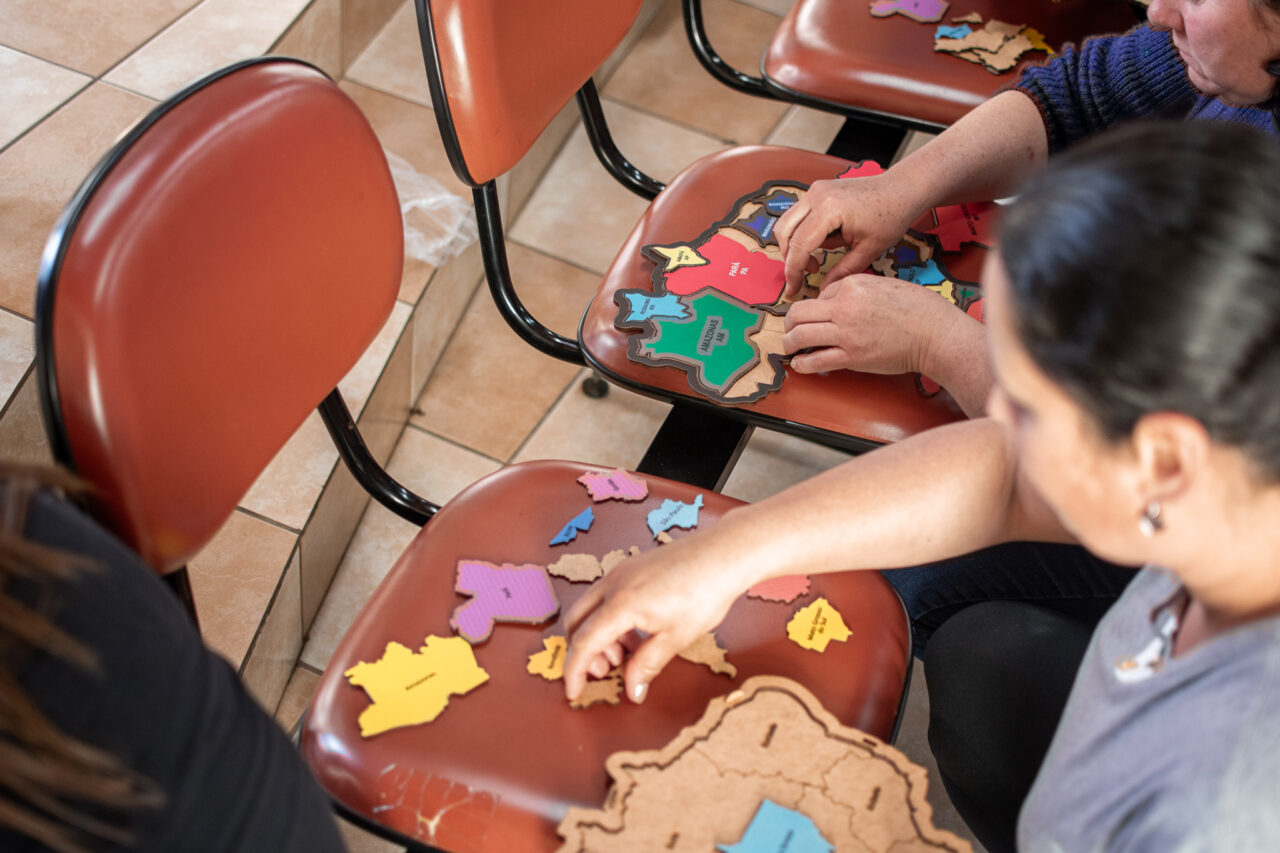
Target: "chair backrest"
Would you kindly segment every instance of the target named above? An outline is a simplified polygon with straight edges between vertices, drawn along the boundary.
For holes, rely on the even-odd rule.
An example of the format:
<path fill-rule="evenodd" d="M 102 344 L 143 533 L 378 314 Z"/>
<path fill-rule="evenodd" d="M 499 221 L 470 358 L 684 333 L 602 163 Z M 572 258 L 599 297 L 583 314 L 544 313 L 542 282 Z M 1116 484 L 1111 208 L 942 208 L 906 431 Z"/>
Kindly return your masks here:
<path fill-rule="evenodd" d="M 214 535 L 275 453 L 358 359 L 387 320 L 397 295 L 403 258 L 403 235 L 396 193 L 381 147 L 360 110 L 325 74 L 303 62 L 271 58 L 238 64 L 209 76 L 160 105 L 111 150 L 78 191 L 45 248 L 37 300 L 37 361 L 45 419 L 55 453 L 96 489 L 95 509 L 157 572 L 179 568 Z"/>
<path fill-rule="evenodd" d="M 415 0 L 428 78 L 442 136 L 458 178 L 478 187 L 511 169 L 536 141 L 539 135 L 619 44 L 640 11 L 641 0 Z"/>

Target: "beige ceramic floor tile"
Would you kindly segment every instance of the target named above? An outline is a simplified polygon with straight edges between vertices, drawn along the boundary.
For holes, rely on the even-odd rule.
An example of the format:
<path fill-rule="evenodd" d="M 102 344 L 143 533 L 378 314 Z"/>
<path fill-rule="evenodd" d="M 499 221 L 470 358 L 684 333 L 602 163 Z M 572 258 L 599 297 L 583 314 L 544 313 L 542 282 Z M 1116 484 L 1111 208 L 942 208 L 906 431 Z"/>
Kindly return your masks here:
<path fill-rule="evenodd" d="M 561 459 L 611 467 L 635 468 L 670 409 L 669 404 L 611 386 L 608 394 L 602 399 L 589 398 L 580 391 L 580 380 L 591 374 L 584 369 L 512 460 L 517 462 L 535 459 Z"/>
<path fill-rule="evenodd" d="M 786 104 L 740 93 L 715 80 L 696 60 L 685 34 L 679 0 L 668 2 L 604 88 L 604 95 L 735 144 L 761 143 L 786 111 Z M 731 0 L 704 0 L 704 15 L 711 44 L 729 64 L 749 74 L 758 74 L 760 59 L 778 25 L 779 17 Z"/>
<path fill-rule="evenodd" d="M 905 706 L 896 741 L 894 745 L 911 760 L 925 769 L 928 775 L 927 799 L 933 808 L 933 820 L 936 826 L 950 831 L 971 842 L 976 853 L 985 853 L 985 848 L 978 842 L 953 806 L 939 777 L 937 765 L 928 744 L 929 697 L 922 664 L 919 660 L 914 660 L 910 692 Z"/>
<path fill-rule="evenodd" d="M 840 116 L 799 106 L 792 106 L 782 120 L 766 139 L 769 144 L 792 147 L 812 151 L 824 152 L 828 149 L 843 125 L 844 119 Z"/>
<path fill-rule="evenodd" d="M 846 453 L 792 436 L 757 428 L 754 433 L 723 489 L 724 494 L 751 502 L 759 501 L 788 487 L 838 465 L 851 457 Z"/>
<path fill-rule="evenodd" d="M 0 410 L 7 403 L 30 368 L 34 358 L 34 324 L 28 319 L 0 310 Z"/>
<path fill-rule="evenodd" d="M 647 207 L 647 203 L 619 185 L 604 170 L 592 152 L 584 130 L 578 126 L 549 169 L 509 233 L 514 240 L 604 275 L 617 251 Z M 709 136 L 687 130 L 620 104 L 605 101 L 605 113 L 621 150 L 637 167 L 666 182 L 694 160 L 726 147 Z"/>
<path fill-rule="evenodd" d="M 0 243 L 0 305 L 25 316 L 33 316 L 35 286 L 42 248 L 66 203 L 100 157 L 110 148 L 116 138 L 154 106 L 151 101 L 103 84 L 93 84 L 0 154 Z"/>
<path fill-rule="evenodd" d="M 349 822 L 339 819 L 338 823 L 340 832 L 349 853 L 403 853 L 405 848 L 385 840 Z"/>
<path fill-rule="evenodd" d="M 349 373 L 339 383 L 339 389 L 353 415 L 359 415 L 400 338 L 412 313 L 412 306 L 397 301 L 381 331 Z"/>
<path fill-rule="evenodd" d="M 795 4 L 797 0 L 740 0 L 743 4 L 752 6 L 780 17 L 784 16 Z"/>
<path fill-rule="evenodd" d="M 4 22 L 0 38 L 6 45 L 93 76 L 98 76 L 196 4 L 197 0 L 60 0 L 53 2 L 38 0 L 0 0 L 0 21 Z"/>
<path fill-rule="evenodd" d="M 341 638 L 361 608 L 419 530 L 416 526 L 397 517 L 378 504 L 370 504 L 340 565 L 313 624 L 301 658 L 302 662 L 317 669 L 324 668 Z M 388 467 L 393 477 L 429 500 L 443 505 L 464 487 L 499 468 L 495 462 L 415 429 L 405 431 Z"/>
<path fill-rule="evenodd" d="M 275 720 L 287 732 L 292 732 L 306 711 L 319 684 L 321 674 L 303 666 L 297 666 L 289 680 L 275 712 Z"/>
<path fill-rule="evenodd" d="M 86 76 L 0 45 L 0 109 L 0 150 L 92 81 Z"/>
<path fill-rule="evenodd" d="M 431 103 L 413 4 L 407 1 L 395 13 L 369 45 L 349 67 L 346 75 L 348 79 L 428 107 Z"/>
<path fill-rule="evenodd" d="M 271 3 L 262 3 L 255 0 L 205 0 L 110 71 L 104 79 L 123 88 L 155 98 L 165 98 L 202 76 L 233 62 L 261 55 L 284 34 L 307 5 L 308 0 L 277 0 Z"/>
<path fill-rule="evenodd" d="M 205 549 L 189 562 L 189 572 L 202 634 L 210 647 L 239 668 L 259 627 L 271 597 L 287 567 L 297 536 L 292 533 L 237 510 Z"/>
<path fill-rule="evenodd" d="M 477 292 L 419 400 L 413 424 L 498 460 L 508 460 L 577 373 L 577 367 L 538 352 L 516 336 L 499 314 L 486 287 Z M 563 335 L 576 338 L 576 326 L 599 281 L 595 275 L 519 246 L 513 246 L 508 258 L 520 296 L 533 315 Z"/>

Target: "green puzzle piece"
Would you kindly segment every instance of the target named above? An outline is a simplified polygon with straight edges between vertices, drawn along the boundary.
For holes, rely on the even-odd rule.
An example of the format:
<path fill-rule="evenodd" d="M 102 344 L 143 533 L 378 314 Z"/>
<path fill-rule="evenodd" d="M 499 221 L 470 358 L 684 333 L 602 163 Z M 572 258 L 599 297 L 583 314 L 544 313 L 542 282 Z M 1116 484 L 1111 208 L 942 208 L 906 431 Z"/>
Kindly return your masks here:
<path fill-rule="evenodd" d="M 692 313 L 689 318 L 650 318 L 652 332 L 633 342 L 633 354 L 646 360 L 683 366 L 691 370 L 691 379 L 704 386 L 714 394 L 724 394 L 733 383 L 759 361 L 761 355 L 747 337 L 759 329 L 762 323 L 762 314 L 739 301 L 709 288 L 684 298 Z"/>

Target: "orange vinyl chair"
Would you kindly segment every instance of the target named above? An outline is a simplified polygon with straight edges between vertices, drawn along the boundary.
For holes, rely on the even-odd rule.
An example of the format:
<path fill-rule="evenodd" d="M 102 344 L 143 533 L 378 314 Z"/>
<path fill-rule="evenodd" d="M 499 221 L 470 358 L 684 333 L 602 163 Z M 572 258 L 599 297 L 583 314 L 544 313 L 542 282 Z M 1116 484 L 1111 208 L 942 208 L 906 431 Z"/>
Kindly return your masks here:
<path fill-rule="evenodd" d="M 897 13 L 882 19 L 870 16 L 867 3 L 844 0 L 797 0 L 780 25 L 762 59 L 759 77 L 731 68 L 712 47 L 704 23 L 701 0 L 682 0 L 687 35 L 698 59 L 713 76 L 737 90 L 897 127 L 937 132 L 1016 78 L 1017 70 L 997 75 L 978 65 L 933 50 L 935 24 L 923 24 Z M 1090 35 L 1126 31 L 1140 20 L 1132 5 L 1118 0 L 1081 0 L 1069 3 L 1045 0 L 1022 4 L 1005 0 L 975 0 L 964 5 L 953 3 L 939 24 L 976 10 L 980 17 L 1036 27 L 1055 49 L 1068 42 L 1078 43 Z M 1026 53 L 1017 67 L 1045 58 L 1044 52 Z"/>
<path fill-rule="evenodd" d="M 841 610 L 854 635 L 819 655 L 791 644 L 784 628 L 795 606 L 741 598 L 716 634 L 739 673 L 733 680 L 679 660 L 652 686 L 646 704 L 569 709 L 560 684 L 526 673 L 526 662 L 548 636 L 565 633 L 559 616 L 543 625 L 501 624 L 473 652 L 490 679 L 467 695 L 453 697 L 437 721 L 362 738 L 357 721 L 370 699 L 342 675 L 358 662 L 378 660 L 391 640 L 416 650 L 428 635 L 451 637 L 450 613 L 466 599 L 454 591 L 457 563 L 464 559 L 548 565 L 568 550 L 598 555 L 627 546 L 654 547 L 644 517 L 666 499 L 693 502 L 700 490 L 651 475 L 644 501 L 594 503 L 595 523 L 566 550 L 548 541 L 592 501 L 578 480 L 591 466 L 543 460 L 512 466 L 475 483 L 441 509 L 394 483 L 367 451 L 335 387 L 382 327 L 397 297 L 404 248 L 398 202 L 382 150 L 359 109 L 322 72 L 300 61 L 267 58 L 238 64 L 203 79 L 156 108 L 107 155 L 76 194 L 48 244 L 41 272 L 37 311 L 39 379 L 47 428 L 58 457 L 95 487 L 93 512 L 160 573 L 180 567 L 209 541 L 271 458 L 317 404 L 347 464 L 381 503 L 422 527 L 340 643 L 313 699 L 299 738 L 303 756 L 344 815 L 412 849 L 471 851 L 555 850 L 556 826 L 571 805 L 599 807 L 607 793 L 606 757 L 617 750 L 657 748 L 700 717 L 709 700 L 756 673 L 784 674 L 807 685 L 839 719 L 884 738 L 893 737 L 909 672 L 910 640 L 905 614 L 891 587 L 875 572 L 814 576 L 811 597 L 824 596 Z M 707 491 L 698 524 L 709 525 L 739 502 Z M 551 579 L 562 614 L 588 586 Z"/>
<path fill-rule="evenodd" d="M 780 390 L 748 405 L 721 406 L 691 392 L 682 370 L 634 363 L 627 356 L 629 333 L 615 328 L 615 294 L 624 289 L 651 289 L 652 262 L 641 256 L 642 245 L 690 241 L 726 214 L 735 200 L 770 180 L 814 181 L 835 176 L 847 168 L 848 160 L 796 149 L 758 145 L 734 148 L 697 160 L 664 187 L 623 158 L 609 133 L 591 75 L 620 42 L 635 19 L 642 0 L 561 0 L 552 4 L 503 0 L 415 0 L 430 90 L 442 137 L 457 176 L 473 188 L 488 281 L 497 305 L 515 331 L 541 351 L 574 363 L 587 364 L 608 380 L 636 392 L 676 403 L 673 411 L 639 468 L 718 488 L 734 458 L 734 440 L 756 425 L 852 450 L 865 450 L 962 417 L 950 395 L 922 398 L 911 376 L 879 376 L 842 371 L 823 376 L 788 373 Z M 521 305 L 506 258 L 495 180 L 520 160 L 554 116 L 575 96 L 598 158 L 617 179 L 652 203 L 625 242 L 586 311 L 576 341 L 547 329 Z M 948 264 L 955 276 L 976 280 L 984 250 L 969 247 Z M 723 426 L 730 437 L 720 455 L 691 438 Z M 680 463 L 689 459 L 712 460 L 706 477 Z"/>

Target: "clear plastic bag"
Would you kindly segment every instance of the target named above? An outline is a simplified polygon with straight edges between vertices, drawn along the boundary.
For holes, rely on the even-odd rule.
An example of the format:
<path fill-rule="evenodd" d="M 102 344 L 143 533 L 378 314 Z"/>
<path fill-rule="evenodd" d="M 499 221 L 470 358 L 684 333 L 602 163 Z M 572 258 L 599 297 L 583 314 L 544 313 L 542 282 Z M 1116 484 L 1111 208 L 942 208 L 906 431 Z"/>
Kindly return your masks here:
<path fill-rule="evenodd" d="M 406 255 L 434 266 L 440 266 L 444 260 L 461 252 L 478 239 L 478 229 L 470 203 L 446 190 L 437 180 L 418 172 L 404 159 L 390 152 L 385 152 L 399 197 L 404 224 Z"/>

